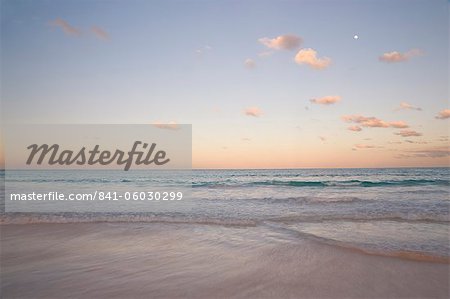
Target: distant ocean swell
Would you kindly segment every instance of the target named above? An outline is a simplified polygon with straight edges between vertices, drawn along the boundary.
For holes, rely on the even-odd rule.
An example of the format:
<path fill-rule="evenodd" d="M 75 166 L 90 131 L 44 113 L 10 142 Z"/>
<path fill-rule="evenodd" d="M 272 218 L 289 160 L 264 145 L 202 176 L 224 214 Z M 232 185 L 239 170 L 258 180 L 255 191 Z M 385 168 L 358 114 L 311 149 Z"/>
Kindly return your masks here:
<path fill-rule="evenodd" d="M 131 182 L 140 183 L 148 183 L 159 182 L 155 179 L 124 179 L 118 178 L 114 179 L 92 178 L 66 179 L 68 178 L 36 178 L 30 179 L 26 178 L 22 179 L 12 179 L 8 178 L 8 182 L 19 182 L 42 183 L 80 183 L 84 184 L 93 183 L 103 183 L 101 184 L 108 183 L 133 183 Z"/>
<path fill-rule="evenodd" d="M 181 216 L 153 215 L 148 213 L 136 214 L 118 214 L 94 213 L 90 214 L 84 213 L 83 214 L 71 213 L 36 214 L 28 213 L 10 213 L 6 214 L 0 215 L 0 224 L 52 224 L 75 223 L 118 223 L 122 222 L 131 223 L 154 223 L 193 224 L 212 225 L 235 226 L 256 226 L 259 221 L 248 219 L 223 219 L 204 217 Z"/>
<path fill-rule="evenodd" d="M 446 186 L 450 186 L 450 180 L 444 180 L 408 179 L 406 180 L 374 181 L 351 180 L 341 181 L 280 181 L 276 180 L 251 182 L 238 184 L 215 182 L 207 182 L 193 183 L 192 186 L 197 188 L 206 187 L 217 188 L 230 186 L 231 187 L 260 186 L 278 186 L 301 187 L 347 187 L 345 186 L 354 187 L 377 187 L 400 186 L 416 186 L 423 185 Z"/>
<path fill-rule="evenodd" d="M 303 215 L 272 217 L 235 218 L 227 217 L 220 218 L 201 215 L 162 215 L 147 213 L 54 213 L 50 214 L 38 213 L 9 213 L 0 215 L 0 224 L 26 224 L 49 223 L 84 223 L 117 222 L 167 223 L 178 223 L 193 224 L 235 226 L 254 226 L 262 224 L 267 221 L 275 223 L 279 223 L 306 222 L 310 223 L 328 221 L 365 222 L 372 221 L 388 221 L 397 222 L 420 223 L 450 224 L 450 215 L 413 215 L 409 214 L 405 215 L 396 214 L 386 215 Z"/>

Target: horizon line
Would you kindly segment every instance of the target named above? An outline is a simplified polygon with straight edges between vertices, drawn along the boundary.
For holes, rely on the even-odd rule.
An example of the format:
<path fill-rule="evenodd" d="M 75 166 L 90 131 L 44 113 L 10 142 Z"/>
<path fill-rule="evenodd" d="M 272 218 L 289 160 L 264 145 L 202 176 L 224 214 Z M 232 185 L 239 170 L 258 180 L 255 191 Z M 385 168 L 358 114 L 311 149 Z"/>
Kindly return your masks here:
<path fill-rule="evenodd" d="M 388 167 L 307 167 L 285 168 L 203 168 L 181 169 L 162 169 L 154 168 L 144 169 L 140 168 L 127 170 L 130 171 L 144 171 L 148 170 L 163 171 L 185 171 L 212 170 L 304 170 L 327 169 L 418 169 L 441 168 L 450 168 L 450 164 L 446 166 L 410 166 Z M 71 168 L 56 168 L 52 169 L 48 168 L 41 169 L 37 168 L 29 169 L 14 168 L 12 169 L 0 168 L 0 171 L 27 171 L 31 170 L 35 171 L 44 170 L 53 170 L 51 171 L 60 170 L 60 171 L 69 170 L 73 171 L 80 170 L 92 170 L 97 171 L 101 170 L 116 171 L 125 171 L 122 169 L 110 169 L 112 168 L 106 169 L 97 168 L 93 169 Z"/>

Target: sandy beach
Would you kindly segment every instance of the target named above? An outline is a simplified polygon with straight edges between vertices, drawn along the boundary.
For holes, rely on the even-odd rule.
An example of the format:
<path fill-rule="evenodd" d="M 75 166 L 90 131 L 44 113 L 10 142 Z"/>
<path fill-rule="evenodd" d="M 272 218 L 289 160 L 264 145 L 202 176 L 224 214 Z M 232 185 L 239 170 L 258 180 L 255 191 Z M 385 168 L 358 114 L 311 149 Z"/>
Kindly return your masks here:
<path fill-rule="evenodd" d="M 76 224 L 49 224 L 1 225 L 2 298 L 449 298 L 449 265 L 366 254 L 284 234 L 265 226 L 233 226 L 159 223 L 80 223 Z"/>

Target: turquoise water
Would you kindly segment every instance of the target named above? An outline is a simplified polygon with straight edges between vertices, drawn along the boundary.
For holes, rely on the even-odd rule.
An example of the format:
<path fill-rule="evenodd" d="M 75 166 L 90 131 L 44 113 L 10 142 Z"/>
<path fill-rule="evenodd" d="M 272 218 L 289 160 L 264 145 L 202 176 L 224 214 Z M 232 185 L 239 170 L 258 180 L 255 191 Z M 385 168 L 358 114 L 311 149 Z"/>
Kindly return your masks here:
<path fill-rule="evenodd" d="M 450 168 L 409 168 L 405 169 L 308 169 L 286 170 L 194 170 L 190 172 L 166 172 L 132 171 L 126 173 L 122 171 L 40 171 L 37 176 L 35 171 L 9 171 L 6 177 L 7 185 L 19 190 L 30 185 L 37 189 L 66 190 L 82 190 L 86 188 L 109 191 L 137 191 L 159 186 L 170 189 L 182 186 L 190 189 L 190 195 L 179 201 L 170 202 L 154 201 L 147 204 L 145 212 L 55 213 L 7 213 L 3 218 L 5 223 L 40 222 L 88 222 L 105 221 L 174 222 L 210 225 L 266 226 L 293 236 L 314 238 L 320 241 L 382 253 L 407 251 L 436 256 L 450 257 L 449 232 L 450 210 Z"/>

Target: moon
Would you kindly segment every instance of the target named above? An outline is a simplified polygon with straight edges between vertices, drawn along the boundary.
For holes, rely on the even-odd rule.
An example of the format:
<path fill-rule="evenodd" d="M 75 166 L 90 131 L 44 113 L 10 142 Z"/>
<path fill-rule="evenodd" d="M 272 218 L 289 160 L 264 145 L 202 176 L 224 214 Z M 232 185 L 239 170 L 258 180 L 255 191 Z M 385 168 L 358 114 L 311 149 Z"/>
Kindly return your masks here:
<path fill-rule="evenodd" d="M 353 37 L 356 41 L 359 37 L 358 35 L 354 35 Z"/>

